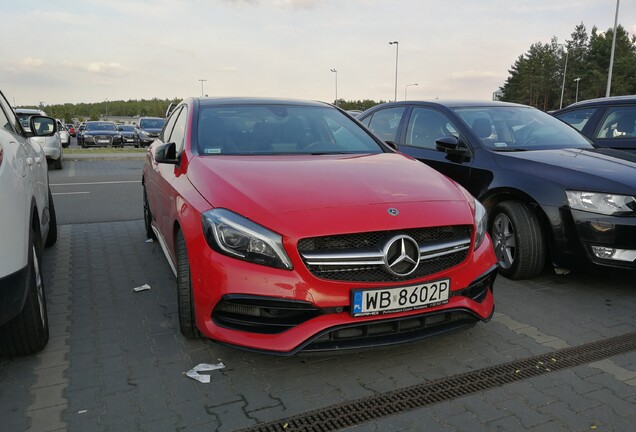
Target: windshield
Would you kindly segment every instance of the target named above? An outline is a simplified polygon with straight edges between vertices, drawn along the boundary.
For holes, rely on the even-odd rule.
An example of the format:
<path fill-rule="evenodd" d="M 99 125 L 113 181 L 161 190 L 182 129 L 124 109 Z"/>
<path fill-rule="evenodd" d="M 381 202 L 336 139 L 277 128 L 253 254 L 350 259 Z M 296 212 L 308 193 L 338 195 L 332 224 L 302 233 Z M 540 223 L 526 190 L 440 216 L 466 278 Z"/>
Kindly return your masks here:
<path fill-rule="evenodd" d="M 162 129 L 165 123 L 165 119 L 141 119 L 139 123 L 139 127 L 143 129 Z"/>
<path fill-rule="evenodd" d="M 134 132 L 134 126 L 130 125 L 121 125 L 117 127 L 119 131 L 130 132 Z"/>
<path fill-rule="evenodd" d="M 279 105 L 250 105 L 248 106 L 215 106 L 202 109 L 198 121 L 198 137 L 199 153 L 208 155 L 223 154 L 253 155 L 260 154 L 357 154 L 379 153 L 383 151 L 380 145 L 357 123 L 336 109 L 328 107 L 289 106 Z"/>
<path fill-rule="evenodd" d="M 591 143 L 577 131 L 559 120 L 541 111 L 528 107 L 516 107 L 492 106 L 488 107 L 455 108 L 454 110 L 463 121 L 470 128 L 485 147 L 495 151 L 510 151 L 539 150 L 565 148 L 592 148 Z"/>
<path fill-rule="evenodd" d="M 97 130 L 104 131 L 116 131 L 116 127 L 113 123 L 105 122 L 96 122 L 94 123 L 87 123 L 86 127 L 86 131 L 93 131 Z"/>

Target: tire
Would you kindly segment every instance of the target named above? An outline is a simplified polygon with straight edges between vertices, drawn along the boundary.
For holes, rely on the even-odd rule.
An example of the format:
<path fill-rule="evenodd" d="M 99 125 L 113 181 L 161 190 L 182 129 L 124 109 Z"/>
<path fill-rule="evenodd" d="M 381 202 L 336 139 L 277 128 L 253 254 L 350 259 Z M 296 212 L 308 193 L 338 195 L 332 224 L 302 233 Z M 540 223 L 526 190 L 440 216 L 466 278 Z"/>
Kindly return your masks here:
<path fill-rule="evenodd" d="M 147 239 L 157 240 L 155 233 L 152 228 L 151 221 L 152 223 L 152 214 L 149 207 L 145 186 L 143 188 L 143 206 L 144 222 Z"/>
<path fill-rule="evenodd" d="M 49 190 L 49 213 L 50 217 L 49 222 L 49 231 L 46 239 L 45 246 L 48 247 L 53 245 L 56 243 L 58 234 L 57 229 L 57 224 L 56 213 L 52 196 L 50 189 Z"/>
<path fill-rule="evenodd" d="M 527 279 L 532 278 L 540 274 L 544 266 L 546 258 L 545 242 L 537 216 L 526 203 L 518 201 L 505 201 L 495 206 L 491 213 L 489 229 L 496 255 L 499 262 L 499 273 L 510 279 Z"/>
<path fill-rule="evenodd" d="M 53 161 L 53 166 L 55 170 L 60 170 L 63 168 L 63 164 L 62 161 L 63 157 L 61 154 L 60 157 L 57 159 Z"/>
<path fill-rule="evenodd" d="M 27 269 L 26 286 L 27 292 L 26 299 L 22 310 L 17 316 L 0 328 L 0 350 L 11 357 L 29 355 L 41 351 L 47 344 L 49 337 L 48 319 L 43 281 L 41 271 L 41 263 L 42 249 L 40 245 L 39 235 L 31 228 L 29 245 L 30 251 Z"/>
<path fill-rule="evenodd" d="M 200 333 L 197 328 L 195 322 L 195 317 L 189 263 L 187 250 L 182 231 L 178 231 L 175 244 L 176 248 L 177 266 L 177 290 L 178 312 L 179 322 L 181 334 L 188 339 L 196 339 L 200 337 Z"/>

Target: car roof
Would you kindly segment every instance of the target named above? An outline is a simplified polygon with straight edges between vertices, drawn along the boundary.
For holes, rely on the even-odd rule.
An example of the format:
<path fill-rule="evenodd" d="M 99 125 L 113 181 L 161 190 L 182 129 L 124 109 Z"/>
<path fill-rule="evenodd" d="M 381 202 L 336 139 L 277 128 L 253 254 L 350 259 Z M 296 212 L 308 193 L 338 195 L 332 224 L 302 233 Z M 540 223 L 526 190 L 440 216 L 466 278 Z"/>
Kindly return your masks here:
<path fill-rule="evenodd" d="M 247 105 L 288 105 L 325 107 L 331 105 L 324 102 L 295 99 L 276 98 L 254 97 L 225 97 L 213 98 L 207 97 L 209 98 L 195 98 L 193 99 L 198 100 L 201 106 L 209 106 L 234 104 Z"/>
<path fill-rule="evenodd" d="M 41 115 L 45 115 L 43 111 L 39 109 L 21 108 L 15 108 L 14 110 L 16 113 L 25 114 Z"/>
<path fill-rule="evenodd" d="M 449 108 L 472 107 L 514 107 L 533 108 L 526 105 L 508 102 L 485 100 L 486 101 L 472 100 L 436 100 L 412 100 L 393 102 L 382 104 L 383 107 L 390 106 L 413 105 L 417 105 L 440 106 Z"/>
<path fill-rule="evenodd" d="M 582 107 L 592 105 L 602 105 L 628 103 L 636 103 L 636 95 L 625 95 L 621 96 L 614 96 L 590 99 L 574 103 L 564 108 L 565 109 L 569 109 L 578 107 Z M 562 111 L 558 110 L 554 112 Z"/>

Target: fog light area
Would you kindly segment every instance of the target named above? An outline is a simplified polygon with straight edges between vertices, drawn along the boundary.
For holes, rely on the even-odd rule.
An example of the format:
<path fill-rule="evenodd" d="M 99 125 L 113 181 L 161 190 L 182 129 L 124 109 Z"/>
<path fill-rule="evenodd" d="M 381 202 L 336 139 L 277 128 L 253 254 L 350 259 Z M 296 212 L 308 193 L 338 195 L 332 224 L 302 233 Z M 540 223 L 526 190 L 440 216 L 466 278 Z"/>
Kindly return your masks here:
<path fill-rule="evenodd" d="M 612 260 L 624 261 L 628 262 L 632 262 L 636 261 L 636 250 L 629 250 L 612 248 L 608 247 L 598 246 L 591 246 L 593 252 L 596 257 L 601 259 Z"/>

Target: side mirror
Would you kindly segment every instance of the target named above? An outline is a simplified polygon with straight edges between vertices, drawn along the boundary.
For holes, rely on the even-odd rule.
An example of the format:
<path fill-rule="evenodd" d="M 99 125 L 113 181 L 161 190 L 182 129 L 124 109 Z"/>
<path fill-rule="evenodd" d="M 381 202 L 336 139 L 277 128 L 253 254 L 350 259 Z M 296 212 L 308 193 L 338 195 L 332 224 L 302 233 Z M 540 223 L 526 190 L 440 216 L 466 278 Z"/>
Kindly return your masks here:
<path fill-rule="evenodd" d="M 35 115 L 30 117 L 29 122 L 31 132 L 33 136 L 45 137 L 54 135 L 58 130 L 55 119 L 45 116 Z"/>
<path fill-rule="evenodd" d="M 436 150 L 444 152 L 450 155 L 456 155 L 465 156 L 469 153 L 468 149 L 464 144 L 460 142 L 458 138 L 454 136 L 446 136 L 440 138 L 436 140 Z"/>
<path fill-rule="evenodd" d="M 155 162 L 160 163 L 171 164 L 176 165 L 180 163 L 180 158 L 177 158 L 176 151 L 176 144 L 172 142 L 170 143 L 163 144 L 157 147 L 154 154 L 154 158 Z"/>

